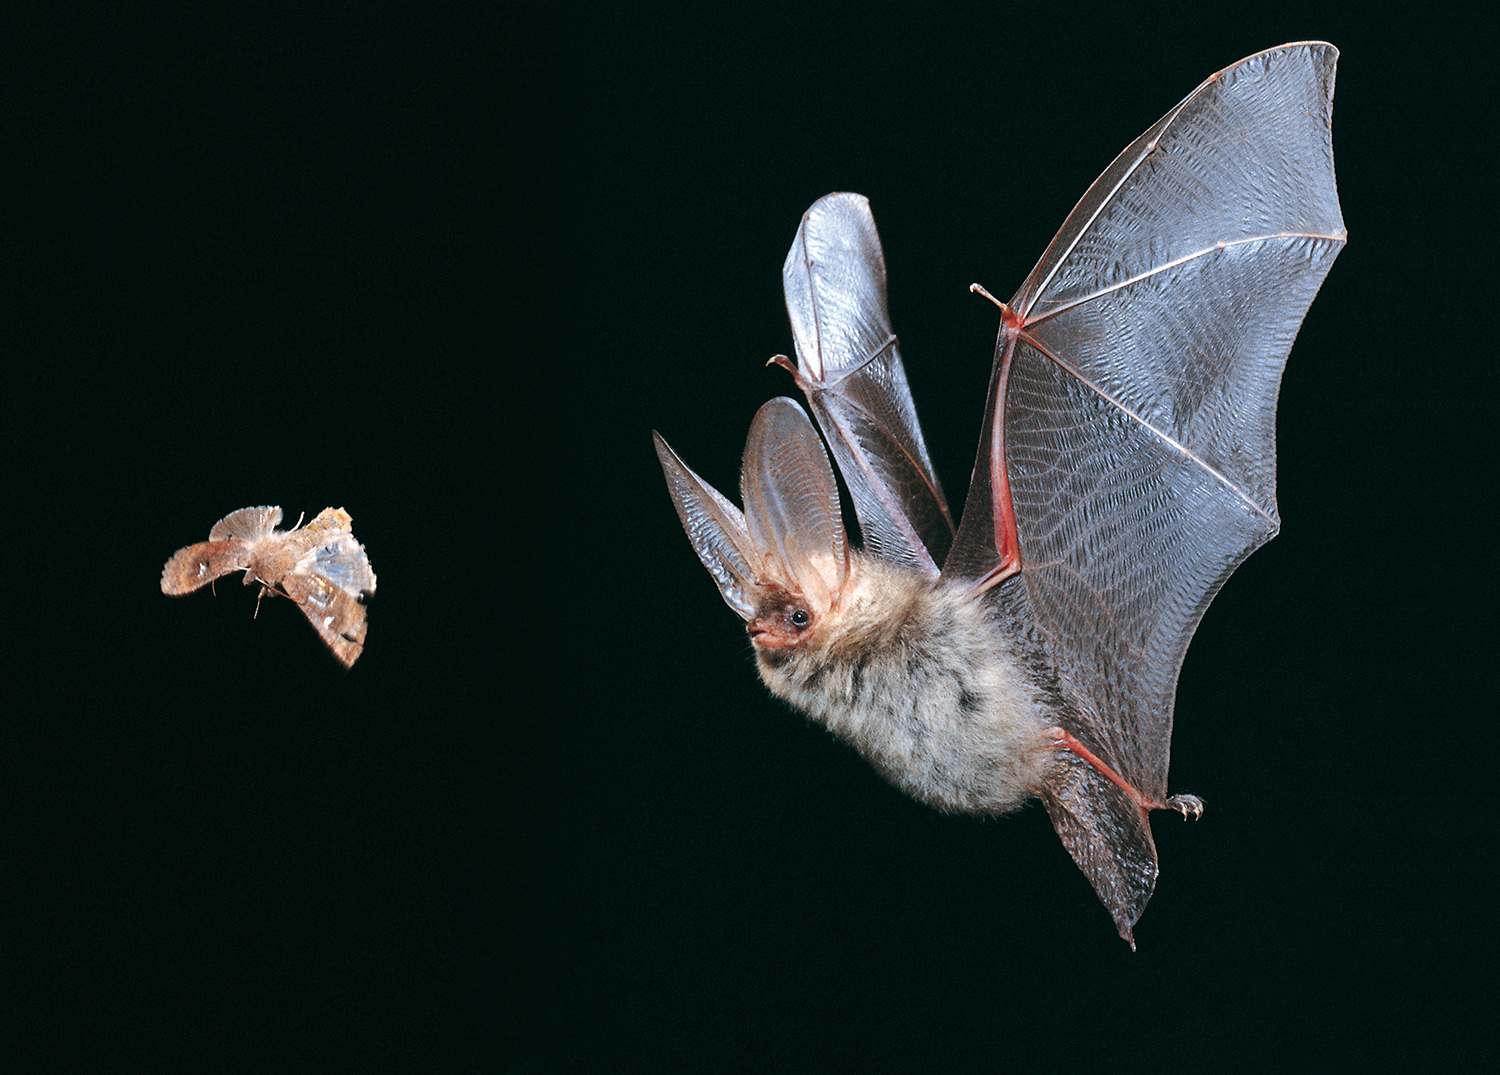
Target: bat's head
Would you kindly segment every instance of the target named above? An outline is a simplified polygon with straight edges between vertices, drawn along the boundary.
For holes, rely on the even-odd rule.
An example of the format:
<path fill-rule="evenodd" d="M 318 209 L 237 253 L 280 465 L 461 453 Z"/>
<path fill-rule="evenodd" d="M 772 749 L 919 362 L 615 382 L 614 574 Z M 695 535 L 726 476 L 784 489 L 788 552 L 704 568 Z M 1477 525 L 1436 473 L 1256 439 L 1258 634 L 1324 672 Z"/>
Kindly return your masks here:
<path fill-rule="evenodd" d="M 753 421 L 745 448 L 742 477 L 743 513 L 686 466 L 659 435 L 655 435 L 656 447 L 676 509 L 695 551 L 714 578 L 727 604 L 744 620 L 753 643 L 764 650 L 784 650 L 808 645 L 817 637 L 819 624 L 835 606 L 849 573 L 849 555 L 837 489 L 828 456 L 809 419 L 794 401 L 780 396 L 763 405 Z"/>

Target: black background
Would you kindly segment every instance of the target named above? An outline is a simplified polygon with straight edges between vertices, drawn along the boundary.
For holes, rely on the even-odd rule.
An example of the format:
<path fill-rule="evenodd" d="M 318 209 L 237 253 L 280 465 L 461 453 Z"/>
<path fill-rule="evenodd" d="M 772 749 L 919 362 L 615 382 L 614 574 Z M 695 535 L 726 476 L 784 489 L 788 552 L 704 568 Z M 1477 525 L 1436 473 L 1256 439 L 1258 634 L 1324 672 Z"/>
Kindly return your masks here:
<path fill-rule="evenodd" d="M 1459 1061 L 1492 1053 L 1494 783 L 1489 602 L 1494 421 L 1488 242 L 1494 142 L 1485 54 L 1463 14 L 1257 3 L 1206 16 L 1197 4 L 969 5 L 915 13 L 869 7 L 581 9 L 524 25 L 490 12 L 334 5 L 226 10 L 66 3 L 7 32 L 5 169 L 23 181 L 6 217 L 7 634 L 0 792 L 0 1068 L 6 1071 L 1219 1070 Z M 1205 618 L 1180 680 L 1172 785 L 1207 799 L 1201 823 L 1156 820 L 1163 875 L 1130 953 L 1037 807 L 996 822 L 943 816 L 891 790 L 847 749 L 764 695 L 740 628 L 691 554 L 666 497 L 647 432 L 658 427 L 712 484 L 732 490 L 750 415 L 789 382 L 763 360 L 789 346 L 778 271 L 802 209 L 831 189 L 870 196 L 890 266 L 893 315 L 935 463 L 956 504 L 972 461 L 996 318 L 968 283 L 1009 296 L 1088 184 L 1124 145 L 1214 70 L 1272 44 L 1310 37 L 1341 46 L 1334 136 L 1349 242 L 1297 340 L 1281 394 L 1279 497 L 1285 532 L 1239 570 Z M 365 657 L 346 674 L 291 606 L 224 579 L 215 597 L 163 598 L 159 565 L 230 509 L 347 507 L 380 579 Z"/>

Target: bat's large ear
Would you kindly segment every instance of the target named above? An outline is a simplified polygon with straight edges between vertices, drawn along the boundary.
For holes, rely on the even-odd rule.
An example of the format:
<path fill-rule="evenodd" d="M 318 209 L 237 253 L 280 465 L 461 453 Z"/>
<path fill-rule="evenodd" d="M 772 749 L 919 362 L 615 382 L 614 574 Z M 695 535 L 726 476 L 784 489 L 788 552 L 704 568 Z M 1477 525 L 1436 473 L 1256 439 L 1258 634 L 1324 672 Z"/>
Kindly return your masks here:
<path fill-rule="evenodd" d="M 652 434 L 677 512 L 695 552 L 714 578 L 727 604 L 748 622 L 768 589 L 776 587 L 804 598 L 813 612 L 821 615 L 833 604 L 848 574 L 848 552 L 836 483 L 828 456 L 809 419 L 794 401 L 781 396 L 763 405 L 752 423 L 744 454 L 742 492 L 747 511 L 742 512 L 688 468 L 658 434 Z"/>
<path fill-rule="evenodd" d="M 743 457 L 742 492 L 751 539 L 762 554 L 764 575 L 792 593 L 802 594 L 819 614 L 832 606 L 848 574 L 848 549 L 837 488 L 827 451 L 804 411 L 790 398 L 778 397 L 761 406 L 752 423 Z"/>
<path fill-rule="evenodd" d="M 669 491 L 683 526 L 696 553 L 713 577 L 726 603 L 747 622 L 754 613 L 759 588 L 755 580 L 760 558 L 751 539 L 744 515 L 731 503 L 686 466 L 660 435 L 653 431 L 655 447 L 669 487 Z"/>

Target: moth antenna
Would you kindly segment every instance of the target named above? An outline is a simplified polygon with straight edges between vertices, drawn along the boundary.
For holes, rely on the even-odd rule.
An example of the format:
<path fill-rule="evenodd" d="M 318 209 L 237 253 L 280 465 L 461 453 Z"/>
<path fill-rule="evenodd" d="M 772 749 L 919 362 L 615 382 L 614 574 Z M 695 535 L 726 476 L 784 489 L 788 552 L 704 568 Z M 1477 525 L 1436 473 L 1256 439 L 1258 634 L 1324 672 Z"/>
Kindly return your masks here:
<path fill-rule="evenodd" d="M 305 510 L 299 513 L 299 518 L 297 524 L 291 529 L 295 530 L 301 528 L 302 522 L 305 517 Z"/>
<path fill-rule="evenodd" d="M 267 591 L 268 587 L 262 582 L 262 587 L 257 597 L 257 603 L 252 619 L 258 619 L 258 612 L 261 601 Z"/>

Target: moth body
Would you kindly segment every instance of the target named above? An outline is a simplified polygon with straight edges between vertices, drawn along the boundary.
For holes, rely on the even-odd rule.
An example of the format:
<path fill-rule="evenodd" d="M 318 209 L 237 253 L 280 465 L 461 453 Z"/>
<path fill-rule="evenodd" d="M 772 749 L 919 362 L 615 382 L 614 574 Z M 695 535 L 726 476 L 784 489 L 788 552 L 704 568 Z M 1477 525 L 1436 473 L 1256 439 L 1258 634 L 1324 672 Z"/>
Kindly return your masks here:
<path fill-rule="evenodd" d="M 1045 693 L 1024 660 L 1012 650 L 991 606 L 967 584 L 925 576 L 853 551 L 847 580 L 834 606 L 798 645 L 772 647 L 755 644 L 757 668 L 768 689 L 856 748 L 886 778 L 916 798 L 945 811 L 1004 814 L 1037 794 L 1050 759 Z"/>
<path fill-rule="evenodd" d="M 208 540 L 180 549 L 164 566 L 161 584 L 163 592 L 173 596 L 192 592 L 233 571 L 245 570 L 244 585 L 259 582 L 268 590 L 294 599 L 328 646 L 345 666 L 352 666 L 362 652 L 367 626 L 361 595 L 375 593 L 376 579 L 363 547 L 352 536 L 352 519 L 343 508 L 326 508 L 306 526 L 284 531 L 275 528 L 283 516 L 279 507 L 255 507 L 232 512 L 213 527 Z"/>

